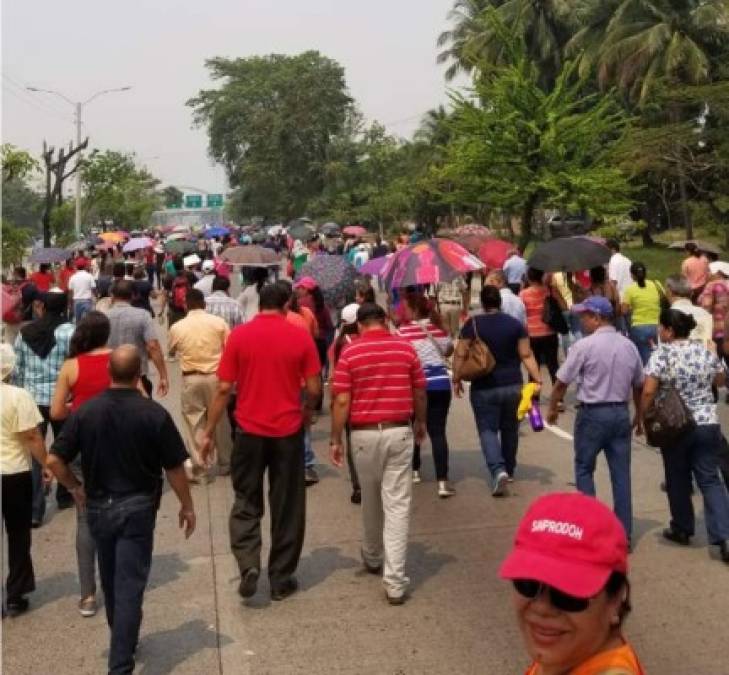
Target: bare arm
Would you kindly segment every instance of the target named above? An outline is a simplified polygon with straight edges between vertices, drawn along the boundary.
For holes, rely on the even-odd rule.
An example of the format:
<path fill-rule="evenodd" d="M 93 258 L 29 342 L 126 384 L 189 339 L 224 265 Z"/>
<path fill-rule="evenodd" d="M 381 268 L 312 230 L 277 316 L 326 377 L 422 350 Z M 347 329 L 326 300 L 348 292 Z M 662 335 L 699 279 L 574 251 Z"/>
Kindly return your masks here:
<path fill-rule="evenodd" d="M 70 394 L 71 380 L 77 378 L 77 373 L 74 378 L 74 371 L 78 368 L 75 364 L 75 359 L 67 359 L 60 370 L 50 408 L 50 417 L 54 420 L 61 420 L 66 418 L 69 413 L 67 402 Z"/>
<path fill-rule="evenodd" d="M 335 466 L 341 467 L 343 464 L 342 434 L 349 416 L 351 400 L 351 396 L 349 392 L 343 392 L 336 395 L 332 403 L 332 419 L 330 441 L 330 459 Z"/>
<path fill-rule="evenodd" d="M 660 380 L 652 376 L 648 376 L 645 380 L 642 391 L 642 394 L 639 401 L 638 412 L 637 414 L 639 418 L 641 427 L 642 427 L 645 412 L 650 406 L 654 400 L 660 385 Z"/>
<path fill-rule="evenodd" d="M 19 433 L 21 444 L 30 451 L 31 455 L 37 462 L 43 466 L 47 465 L 48 456 L 46 450 L 45 441 L 38 427 L 32 428 Z"/>
<path fill-rule="evenodd" d="M 521 338 L 518 343 L 518 351 L 520 358 L 526 369 L 532 381 L 536 383 L 540 388 L 542 383 L 540 370 L 532 351 L 529 339 L 528 337 L 524 338 Z"/>
<path fill-rule="evenodd" d="M 179 522 L 180 527 L 184 529 L 185 538 L 189 538 L 195 529 L 196 523 L 196 518 L 188 480 L 183 465 L 180 465 L 172 469 L 165 470 L 166 476 L 169 483 L 176 495 L 180 503 Z"/>
<path fill-rule="evenodd" d="M 552 389 L 549 410 L 547 416 L 547 421 L 551 424 L 556 423 L 559 415 L 559 411 L 558 406 L 562 401 L 567 390 L 568 386 L 567 384 L 558 379 Z"/>
<path fill-rule="evenodd" d="M 146 345 L 149 357 L 153 362 L 159 374 L 158 395 L 161 396 L 165 396 L 168 391 L 168 374 L 159 341 L 155 339 L 147 342 Z"/>
<path fill-rule="evenodd" d="M 420 443 L 424 440 L 426 433 L 427 396 L 424 388 L 417 388 L 413 390 L 414 414 L 414 434 L 416 442 Z"/>
<path fill-rule="evenodd" d="M 304 407 L 305 419 L 304 421 L 307 426 L 310 424 L 311 414 L 321 395 L 321 379 L 319 374 L 306 378 L 304 391 L 305 395 Z"/>

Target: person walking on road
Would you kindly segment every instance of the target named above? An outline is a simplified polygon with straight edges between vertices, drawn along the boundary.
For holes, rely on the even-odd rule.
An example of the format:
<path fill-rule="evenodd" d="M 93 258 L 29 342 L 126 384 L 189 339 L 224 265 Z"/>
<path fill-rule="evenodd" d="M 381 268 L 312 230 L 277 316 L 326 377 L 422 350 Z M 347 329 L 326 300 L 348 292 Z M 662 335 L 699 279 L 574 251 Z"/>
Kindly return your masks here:
<path fill-rule="evenodd" d="M 670 526 L 663 531 L 663 538 L 687 547 L 695 531 L 695 518 L 691 495 L 693 474 L 704 501 L 706 526 L 709 543 L 718 546 L 722 560 L 729 564 L 729 494 L 719 474 L 718 467 L 719 448 L 722 441 L 716 402 L 713 395 L 712 386 L 722 386 L 726 380 L 726 373 L 718 357 L 701 344 L 690 340 L 689 335 L 695 327 L 695 319 L 679 310 L 671 309 L 661 312 L 660 321 L 661 344 L 652 356 L 646 368 L 646 381 L 640 408 L 642 414 L 647 410 L 662 388 L 674 386 L 693 416 L 695 426 L 677 438 L 671 446 L 661 448 L 665 471 L 667 493 L 671 516 Z"/>
<path fill-rule="evenodd" d="M 684 247 L 689 256 L 682 262 L 681 269 L 681 273 L 687 280 L 691 288 L 691 302 L 697 302 L 709 279 L 710 273 L 709 259 L 700 251 L 695 243 L 689 242 Z"/>
<path fill-rule="evenodd" d="M 266 284 L 260 289 L 258 312 L 252 320 L 235 328 L 229 336 L 218 370 L 218 388 L 207 415 L 207 425 L 199 440 L 201 459 L 206 463 L 212 454 L 215 429 L 226 409 L 233 384 L 237 384 L 235 419 L 237 424 L 236 437 L 231 459 L 231 474 L 235 497 L 230 518 L 231 547 L 241 574 L 239 593 L 245 599 L 255 594 L 261 569 L 261 521 L 264 511 L 264 474 L 268 471 L 271 542 L 268 569 L 272 600 L 284 600 L 299 588 L 294 574 L 299 562 L 305 533 L 304 430 L 320 392 L 320 366 L 315 344 L 308 332 L 288 322 L 284 313 L 289 294 L 278 284 Z M 301 395 L 302 381 L 306 392 L 302 409 Z"/>
<path fill-rule="evenodd" d="M 175 323 L 169 331 L 168 344 L 170 353 L 178 355 L 182 376 L 181 409 L 188 435 L 188 443 L 191 450 L 190 479 L 196 479 L 206 471 L 197 446 L 197 435 L 205 429 L 207 412 L 217 389 L 218 380 L 216 375 L 226 341 L 230 333 L 226 320 L 205 311 L 205 298 L 202 291 L 194 288 L 188 291 L 186 298 L 187 314 L 185 318 Z M 217 452 L 217 467 L 219 475 L 228 475 L 230 471 L 231 433 L 227 416 L 223 416 L 215 429 L 215 445 Z"/>
<path fill-rule="evenodd" d="M 12 385 L 8 382 L 15 366 L 16 357 L 12 347 L 4 342 L 0 347 L 0 387 L 2 402 L 0 433 L 0 464 L 3 522 L 8 541 L 7 549 L 8 574 L 5 586 L 5 602 L 2 615 L 16 616 L 26 611 L 30 603 L 24 596 L 35 590 L 35 579 L 31 553 L 31 535 L 33 500 L 33 482 L 31 466 L 31 459 L 35 460 L 41 468 L 45 466 L 47 457 L 45 443 L 39 427 L 43 419 L 31 394 L 24 389 Z M 43 468 L 44 479 L 49 478 L 45 468 Z"/>
<path fill-rule="evenodd" d="M 688 339 L 699 342 L 710 351 L 715 351 L 716 346 L 713 339 L 713 317 L 707 310 L 692 303 L 691 298 L 692 292 L 687 280 L 679 275 L 672 275 L 666 278 L 666 295 L 671 308 L 679 310 L 693 317 L 697 325 L 691 332 Z"/>
<path fill-rule="evenodd" d="M 497 497 L 505 495 L 507 491 L 507 483 L 513 481 L 517 462 L 517 452 L 519 439 L 517 414 L 523 385 L 521 366 L 524 365 L 531 380 L 541 387 L 541 378 L 538 365 L 534 357 L 525 328 L 517 319 L 502 312 L 501 307 L 502 295 L 495 286 L 485 286 L 481 291 L 482 314 L 474 316 L 463 326 L 460 339 L 471 339 L 477 336 L 487 345 L 495 360 L 495 367 L 489 374 L 472 382 L 470 389 L 470 401 L 476 422 L 482 452 L 490 473 L 492 482 L 492 496 Z M 454 379 L 454 389 L 458 397 L 463 396 L 463 382 Z"/>
<path fill-rule="evenodd" d="M 93 308 L 93 303 L 96 291 L 96 282 L 94 278 L 87 270 L 86 258 L 79 258 L 76 263 L 77 272 L 69 278 L 68 287 L 69 294 L 68 296 L 69 306 L 72 310 L 73 316 L 76 323 L 80 321 L 86 313 Z"/>
<path fill-rule="evenodd" d="M 622 523 L 629 541 L 632 534 L 631 455 L 632 428 L 639 425 L 639 415 L 631 422 L 629 407 L 631 395 L 638 411 L 643 381 L 643 370 L 639 352 L 632 342 L 618 333 L 612 322 L 614 316 L 612 306 L 608 299 L 600 296 L 591 296 L 582 303 L 574 306 L 572 311 L 580 316 L 583 332 L 587 336 L 574 344 L 557 375 L 557 381 L 553 389 L 547 419 L 550 424 L 555 424 L 559 414 L 559 408 L 569 384 L 576 381 L 579 406 L 574 428 L 575 474 L 577 490 L 588 495 L 595 496 L 594 474 L 599 453 L 604 450 L 609 469 L 615 513 Z"/>
<path fill-rule="evenodd" d="M 142 364 L 141 382 L 146 393 L 151 399 L 153 386 L 148 376 L 150 358 L 158 371 L 159 379 L 157 392 L 158 396 L 163 397 L 167 394 L 169 386 L 167 370 L 159 341 L 157 328 L 153 319 L 146 310 L 134 307 L 130 305 L 133 295 L 133 282 L 123 279 L 114 284 L 112 291 L 113 304 L 107 313 L 110 323 L 110 335 L 108 344 L 112 349 L 125 344 L 133 344 L 139 351 Z"/>
<path fill-rule="evenodd" d="M 230 280 L 222 276 L 215 276 L 212 285 L 212 293 L 205 298 L 206 311 L 211 314 L 220 317 L 225 320 L 231 330 L 244 321 L 243 313 L 238 302 L 229 296 Z"/>
<path fill-rule="evenodd" d="M 339 468 L 343 465 L 344 454 L 342 436 L 346 422 L 350 420 L 353 451 L 362 493 L 363 538 L 362 555 L 366 571 L 375 574 L 382 572 L 386 596 L 389 604 L 398 605 L 404 603 L 409 583 L 405 571 L 412 491 L 413 443 L 422 443 L 426 432 L 426 379 L 414 348 L 406 341 L 389 333 L 386 327 L 387 316 L 385 310 L 376 304 L 366 303 L 360 306 L 357 315 L 360 337 L 342 349 L 333 379 L 333 402 L 330 450 L 332 463 Z"/>
<path fill-rule="evenodd" d="M 501 312 L 517 319 L 525 328 L 527 324 L 526 309 L 522 300 L 513 291 L 511 287 L 507 285 L 504 272 L 500 270 L 493 270 L 488 275 L 485 282 L 486 285 L 493 286 L 499 289 L 501 297 Z"/>
<path fill-rule="evenodd" d="M 152 560 L 155 522 L 162 489 L 162 470 L 180 502 L 179 523 L 187 538 L 194 532 L 196 520 L 188 483 L 183 466 L 187 455 L 183 441 L 170 414 L 159 404 L 143 396 L 137 389 L 141 375 L 142 357 L 133 345 L 123 345 L 112 352 L 108 366 L 112 382 L 109 389 L 84 404 L 68 418 L 59 437 L 53 443 L 48 465 L 58 480 L 70 490 L 80 508 L 86 508 L 89 527 L 97 546 L 101 582 L 104 593 L 107 621 L 111 631 L 108 665 L 110 675 L 132 674 L 142 616 L 142 603 Z M 80 453 L 83 472 L 83 485 L 74 475 L 69 466 Z"/>
<path fill-rule="evenodd" d="M 514 295 L 518 295 L 521 291 L 526 280 L 528 266 L 526 261 L 522 255 L 522 251 L 517 247 L 511 253 L 503 265 L 503 272 L 507 286 Z"/>
<path fill-rule="evenodd" d="M 647 363 L 658 339 L 657 330 L 658 320 L 665 297 L 664 290 L 659 282 L 647 279 L 647 271 L 645 265 L 641 262 L 636 262 L 631 265 L 630 269 L 634 282 L 626 289 L 621 297 L 622 315 L 630 315 L 630 338 L 637 347 L 644 365 Z"/>

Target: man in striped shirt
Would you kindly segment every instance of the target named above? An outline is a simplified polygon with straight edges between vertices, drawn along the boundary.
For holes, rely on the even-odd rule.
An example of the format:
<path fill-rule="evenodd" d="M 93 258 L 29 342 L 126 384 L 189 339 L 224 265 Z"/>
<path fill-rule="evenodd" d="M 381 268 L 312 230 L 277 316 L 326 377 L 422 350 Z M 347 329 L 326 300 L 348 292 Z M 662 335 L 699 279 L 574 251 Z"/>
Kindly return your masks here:
<path fill-rule="evenodd" d="M 383 581 L 388 601 L 396 606 L 403 603 L 409 582 L 405 570 L 412 485 L 413 440 L 420 443 L 425 437 L 426 380 L 416 352 L 408 342 L 388 333 L 385 310 L 373 303 L 365 303 L 357 310 L 360 338 L 343 349 L 336 367 L 332 385 L 334 398 L 330 446 L 332 463 L 339 467 L 343 465 L 342 433 L 348 418 L 350 423 L 353 453 L 361 485 L 363 522 L 362 556 L 366 570 L 377 575 L 383 568 Z M 409 423 L 414 414 L 415 420 L 412 431 Z"/>
<path fill-rule="evenodd" d="M 205 298 L 206 307 L 206 311 L 225 320 L 231 330 L 244 321 L 243 313 L 237 300 L 229 296 L 230 280 L 222 276 L 216 276 L 212 282 L 212 293 Z"/>

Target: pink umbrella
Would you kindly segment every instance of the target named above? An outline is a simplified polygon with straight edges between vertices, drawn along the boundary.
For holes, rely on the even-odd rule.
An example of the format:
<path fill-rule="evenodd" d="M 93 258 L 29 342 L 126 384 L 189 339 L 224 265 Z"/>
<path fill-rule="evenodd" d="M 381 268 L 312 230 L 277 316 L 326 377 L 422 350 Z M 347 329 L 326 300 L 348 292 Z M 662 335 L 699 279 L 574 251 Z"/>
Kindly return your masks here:
<path fill-rule="evenodd" d="M 367 231 L 365 227 L 355 225 L 353 226 L 348 226 L 343 229 L 343 233 L 348 235 L 356 237 L 366 235 Z"/>
<path fill-rule="evenodd" d="M 478 255 L 488 269 L 501 269 L 509 256 L 516 246 L 512 243 L 504 240 L 492 239 L 484 242 L 479 248 Z"/>
<path fill-rule="evenodd" d="M 361 266 L 358 271 L 363 275 L 375 275 L 379 276 L 391 255 L 386 256 L 381 256 L 370 260 Z"/>

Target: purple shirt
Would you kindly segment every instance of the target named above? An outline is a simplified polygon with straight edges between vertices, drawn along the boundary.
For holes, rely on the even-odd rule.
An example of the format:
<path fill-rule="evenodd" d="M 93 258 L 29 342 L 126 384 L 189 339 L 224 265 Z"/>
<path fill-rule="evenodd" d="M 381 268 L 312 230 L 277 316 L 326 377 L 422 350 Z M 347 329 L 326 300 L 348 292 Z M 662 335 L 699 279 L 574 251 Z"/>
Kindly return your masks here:
<path fill-rule="evenodd" d="M 641 386 L 644 379 L 642 362 L 637 349 L 631 341 L 618 333 L 609 325 L 598 329 L 593 334 L 578 341 L 571 347 L 567 358 L 557 373 L 557 379 L 566 384 L 577 381 L 577 399 L 585 404 L 628 402 L 631 397 L 632 389 Z"/>

